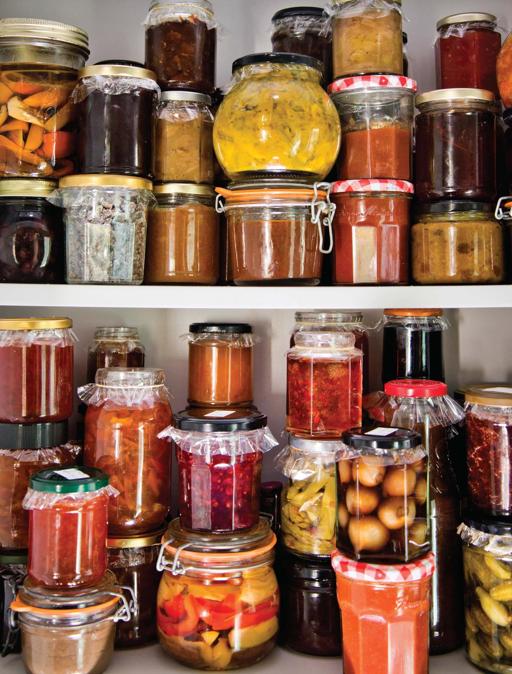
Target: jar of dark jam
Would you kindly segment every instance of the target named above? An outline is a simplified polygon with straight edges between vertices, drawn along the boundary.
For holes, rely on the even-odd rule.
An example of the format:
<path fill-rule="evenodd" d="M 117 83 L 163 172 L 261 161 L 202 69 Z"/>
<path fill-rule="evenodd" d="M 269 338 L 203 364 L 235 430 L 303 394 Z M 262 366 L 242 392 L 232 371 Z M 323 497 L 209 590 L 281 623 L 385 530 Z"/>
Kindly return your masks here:
<path fill-rule="evenodd" d="M 1 179 L 0 184 L 0 282 L 25 283 L 62 283 L 64 272 L 64 234 L 60 209 L 50 204 L 45 198 L 56 188 L 56 183 L 50 180 L 32 179 L 21 179 Z"/>
<path fill-rule="evenodd" d="M 282 555 L 276 568 L 281 595 L 281 626 L 280 639 L 282 644 L 298 652 L 319 656 L 339 656 L 341 652 L 341 637 L 340 612 L 336 596 L 336 576 L 330 565 L 330 560 L 312 559 L 286 552 Z"/>
<path fill-rule="evenodd" d="M 329 84 L 332 80 L 332 35 L 329 16 L 321 7 L 291 7 L 277 11 L 272 18 L 273 29 L 272 38 L 272 51 L 277 52 L 294 53 L 312 56 L 324 64 L 324 85 Z"/>
<path fill-rule="evenodd" d="M 505 124 L 504 141 L 504 171 L 505 169 L 504 185 L 506 188 L 506 194 L 512 194 L 512 108 L 508 108 L 503 113 L 503 120 Z"/>
<path fill-rule="evenodd" d="M 94 382 L 97 369 L 114 367 L 135 368 L 144 367 L 145 361 L 145 349 L 140 339 L 138 329 L 131 327 L 100 327 L 95 329 L 94 340 L 88 351 L 87 382 Z"/>
<path fill-rule="evenodd" d="M 483 202 L 495 201 L 497 189 L 496 168 L 496 151 L 497 107 L 492 92 L 481 89 L 441 89 L 417 96 L 416 105 L 420 112 L 416 118 L 415 191 L 417 199 L 422 203 L 447 199 L 464 199 Z"/>
<path fill-rule="evenodd" d="M 79 80 L 73 95 L 74 100 L 77 104 L 79 129 L 78 142 L 79 172 L 89 174 L 101 173 L 149 177 L 152 169 L 152 117 L 159 90 L 155 74 L 139 65 L 121 61 L 101 63 L 83 68 L 79 73 Z"/>
<path fill-rule="evenodd" d="M 27 558 L 26 553 L 17 553 L 15 554 L 0 554 L 0 655 L 4 656 L 10 653 L 19 653 L 21 649 L 20 633 L 16 630 L 12 630 L 10 618 L 10 603 L 16 599 L 18 589 L 22 583 L 26 575 L 27 567 Z"/>
<path fill-rule="evenodd" d="M 163 2 L 153 0 L 145 22 L 146 34 L 145 59 L 146 67 L 155 72 L 158 83 L 162 90 L 182 89 L 210 94 L 215 89 L 216 27 L 212 3 L 208 0 L 173 1 Z"/>
<path fill-rule="evenodd" d="M 383 332 L 382 384 L 395 379 L 428 379 L 438 381 L 444 381 L 444 367 L 442 345 L 442 332 L 448 328 L 448 323 L 443 317 L 442 309 L 389 309 L 384 311 L 384 316 L 381 325 Z"/>

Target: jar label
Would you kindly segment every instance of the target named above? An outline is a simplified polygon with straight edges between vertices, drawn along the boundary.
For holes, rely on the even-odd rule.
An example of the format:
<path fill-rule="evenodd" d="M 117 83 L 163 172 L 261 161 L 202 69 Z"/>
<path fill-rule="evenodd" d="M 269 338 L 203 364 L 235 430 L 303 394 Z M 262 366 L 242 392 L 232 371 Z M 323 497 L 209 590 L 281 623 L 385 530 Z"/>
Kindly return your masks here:
<path fill-rule="evenodd" d="M 211 412 L 204 415 L 205 417 L 216 418 L 222 418 L 227 417 L 235 413 L 233 410 L 217 410 L 212 412 Z"/>
<path fill-rule="evenodd" d="M 69 468 L 70 469 L 56 470 L 54 472 L 55 474 L 63 477 L 68 480 L 83 479 L 87 479 L 91 476 L 77 469 Z"/>
<path fill-rule="evenodd" d="M 376 428 L 366 432 L 366 435 L 383 436 L 387 436 L 392 434 L 398 431 L 400 429 L 396 428 L 378 427 Z"/>

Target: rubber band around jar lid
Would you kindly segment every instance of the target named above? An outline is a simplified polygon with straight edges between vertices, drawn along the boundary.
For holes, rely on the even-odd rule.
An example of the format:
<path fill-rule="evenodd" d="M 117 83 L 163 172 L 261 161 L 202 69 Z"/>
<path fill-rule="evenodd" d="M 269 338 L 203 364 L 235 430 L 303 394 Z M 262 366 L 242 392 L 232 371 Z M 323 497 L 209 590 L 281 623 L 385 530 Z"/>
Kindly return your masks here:
<path fill-rule="evenodd" d="M 79 615 L 87 615 L 113 607 L 119 602 L 120 596 L 116 595 L 116 596 L 103 603 L 81 608 L 69 609 L 51 609 L 32 606 L 26 603 L 18 597 L 13 601 L 11 603 L 10 607 L 12 611 L 19 613 L 30 613 L 45 616 L 56 616 L 63 617 Z"/>
<path fill-rule="evenodd" d="M 270 538 L 270 542 L 258 548 L 248 551 L 243 552 L 221 553 L 212 553 L 196 552 L 188 550 L 184 550 L 183 546 L 175 547 L 170 545 L 170 541 L 166 540 L 164 535 L 162 542 L 163 547 L 168 554 L 174 557 L 180 548 L 182 548 L 180 552 L 180 559 L 195 562 L 201 562 L 204 564 L 222 562 L 235 562 L 247 560 L 263 555 L 271 551 L 275 546 L 277 542 L 276 536 L 273 532 Z M 219 570 L 214 567 L 215 571 Z"/>
<path fill-rule="evenodd" d="M 292 198 L 301 199 L 305 201 L 312 201 L 315 196 L 313 186 L 310 188 L 299 189 L 293 188 L 289 189 L 283 188 L 272 188 L 239 190 L 232 190 L 216 186 L 215 191 L 226 199 L 230 204 L 246 203 L 260 199 L 266 201 L 274 199 L 284 200 Z M 320 189 L 317 193 L 317 197 L 323 198 L 327 197 L 327 192 Z"/>

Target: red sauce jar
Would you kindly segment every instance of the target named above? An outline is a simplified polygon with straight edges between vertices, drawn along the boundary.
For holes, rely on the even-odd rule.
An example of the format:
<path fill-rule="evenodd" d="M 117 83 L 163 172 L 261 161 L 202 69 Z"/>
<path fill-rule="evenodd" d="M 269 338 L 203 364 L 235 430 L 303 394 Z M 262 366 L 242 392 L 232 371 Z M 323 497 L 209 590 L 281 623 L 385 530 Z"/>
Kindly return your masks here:
<path fill-rule="evenodd" d="M 501 35 L 496 29 L 496 16 L 486 13 L 464 13 L 448 16 L 438 21 L 437 26 L 439 36 L 436 42 L 436 54 L 437 88 L 472 88 L 489 90 L 493 92 L 496 98 L 499 98 L 496 70 L 497 58 L 501 48 Z"/>
<path fill-rule="evenodd" d="M 0 389 L 0 423 L 36 423 L 64 421 L 73 414 L 73 364 L 75 336 L 72 331 L 72 321 L 68 318 L 14 318 L 0 320 L 0 371 L 2 375 L 2 385 Z"/>
<path fill-rule="evenodd" d="M 336 205 L 333 227 L 334 235 L 334 259 L 333 282 L 337 284 L 362 285 L 407 284 L 409 280 L 409 260 L 410 204 L 414 188 L 410 182 L 394 180 L 348 180 L 334 183 L 331 197 Z"/>

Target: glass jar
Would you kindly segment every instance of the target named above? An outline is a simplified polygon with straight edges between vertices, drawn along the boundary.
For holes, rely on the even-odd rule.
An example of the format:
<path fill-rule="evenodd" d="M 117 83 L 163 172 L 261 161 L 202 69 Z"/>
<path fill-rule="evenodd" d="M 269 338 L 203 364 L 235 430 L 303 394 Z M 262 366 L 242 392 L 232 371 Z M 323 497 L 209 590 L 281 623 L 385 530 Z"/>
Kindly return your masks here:
<path fill-rule="evenodd" d="M 419 95 L 415 102 L 419 112 L 416 118 L 415 190 L 418 201 L 427 202 L 451 199 L 491 202 L 496 199 L 496 147 L 497 107 L 492 92 L 475 89 L 442 89 Z"/>
<path fill-rule="evenodd" d="M 287 431 L 294 435 L 309 437 L 338 438 L 343 431 L 361 424 L 362 412 L 362 352 L 354 347 L 355 339 L 350 333 L 316 332 L 304 332 L 295 334 L 295 345 L 287 353 Z"/>
<path fill-rule="evenodd" d="M 438 381 L 444 381 L 444 362 L 443 357 L 442 334 L 449 326 L 448 322 L 443 317 L 443 311 L 439 309 L 386 309 L 380 327 L 383 333 L 382 378 L 383 385 L 389 381 L 396 379 L 426 379 Z"/>
<path fill-rule="evenodd" d="M 336 578 L 329 559 L 307 558 L 286 552 L 279 560 L 276 568 L 279 582 L 281 606 L 280 617 L 280 642 L 285 646 L 299 652 L 317 656 L 339 656 L 341 652 L 341 636 L 340 613 L 336 597 Z"/>
<path fill-rule="evenodd" d="M 503 150 L 503 163 L 504 175 L 502 176 L 503 180 L 503 186 L 507 194 L 512 193 L 512 108 L 509 108 L 503 111 L 503 119 L 505 127 Z"/>
<path fill-rule="evenodd" d="M 501 36 L 497 29 L 496 16 L 485 13 L 462 13 L 448 16 L 437 22 L 437 30 L 439 35 L 436 42 L 436 54 L 437 88 L 472 88 L 483 89 L 492 91 L 498 100 L 499 96 L 496 75 L 496 63 L 501 47 Z"/>
<path fill-rule="evenodd" d="M 188 403 L 193 407 L 222 407 L 233 408 L 250 407 L 253 401 L 253 353 L 254 339 L 251 325 L 244 323 L 194 323 L 190 325 L 187 337 L 189 344 L 189 353 L 188 357 L 189 369 Z"/>
<path fill-rule="evenodd" d="M 79 73 L 79 81 L 73 93 L 73 102 L 77 105 L 78 123 L 78 145 L 79 173 L 88 174 L 116 174 L 149 177 L 152 171 L 152 145 L 151 132 L 154 108 L 159 90 L 154 72 L 122 61 L 113 61 L 85 67 Z"/>
<path fill-rule="evenodd" d="M 68 423 L 66 421 L 57 423 L 37 424 L 0 424 L 0 552 L 24 550 L 28 548 L 28 513 L 22 508 L 22 502 L 28 488 L 31 476 L 44 469 L 70 466 L 76 464 L 81 450 L 79 446 L 68 442 Z"/>
<path fill-rule="evenodd" d="M 208 0 L 198 0 L 161 2 L 157 0 L 152 0 L 145 24 L 146 34 L 145 47 L 145 55 L 146 67 L 155 72 L 159 86 L 164 90 L 182 89 L 201 92 L 208 94 L 213 92 L 215 85 L 216 44 L 217 32 L 212 3 Z"/>
<path fill-rule="evenodd" d="M 512 83 L 511 70 L 510 70 L 512 62 L 512 40 L 507 38 L 504 43 L 498 56 L 496 64 L 498 88 L 504 107 L 508 108 L 512 107 Z"/>
<path fill-rule="evenodd" d="M 332 0 L 330 11 L 333 16 L 333 72 L 334 78 L 352 75 L 385 74 L 394 74 L 399 75 L 403 73 L 402 17 L 401 0 Z"/>
<path fill-rule="evenodd" d="M 259 520 L 261 475 L 263 455 L 278 444 L 267 426 L 267 417 L 255 410 L 203 410 L 199 408 L 190 408 L 176 415 L 173 425 L 162 434 L 171 438 L 177 444 L 176 453 L 179 475 L 179 510 L 181 527 L 188 530 L 215 533 L 235 532 L 249 529 L 255 526 Z"/>
<path fill-rule="evenodd" d="M 401 428 L 375 427 L 366 429 L 355 429 L 345 432 L 342 437 L 346 447 L 343 457 L 338 463 L 338 549 L 351 558 L 365 562 L 391 564 L 407 563 L 427 553 L 430 549 L 427 495 L 427 467 L 426 450 L 421 444 L 421 434 Z"/>
<path fill-rule="evenodd" d="M 339 150 L 341 134 L 340 125 L 335 106 L 321 86 L 322 64 L 312 57 L 296 54 L 265 53 L 249 55 L 233 62 L 233 82 L 216 115 L 214 125 L 214 146 L 217 158 L 226 175 L 232 180 L 249 180 L 272 176 L 282 179 L 288 177 L 302 182 L 311 183 L 325 178 L 335 163 Z"/>
<path fill-rule="evenodd" d="M 343 628 L 343 658 L 345 674 L 428 674 L 429 610 L 430 583 L 435 564 L 433 553 L 406 565 L 381 565 L 356 562 L 337 552 L 331 561 L 337 577 L 337 593 Z"/>
<path fill-rule="evenodd" d="M 108 485 L 108 477 L 94 468 L 69 467 L 61 469 L 47 469 L 33 475 L 30 480 L 30 486 L 23 501 L 23 507 L 29 511 L 28 576 L 37 584 L 52 589 L 63 589 L 92 587 L 105 575 L 107 561 L 106 556 L 108 498 L 116 496 L 118 492 Z"/>
<path fill-rule="evenodd" d="M 273 31 L 271 39 L 273 52 L 302 54 L 315 58 L 323 64 L 323 79 L 326 84 L 332 82 L 332 33 L 328 14 L 320 7 L 292 7 L 280 10 L 273 15 L 272 20 Z"/>
<path fill-rule="evenodd" d="M 251 665 L 261 660 L 275 647 L 278 629 L 279 593 L 277 581 L 272 567 L 276 538 L 266 520 L 261 519 L 255 527 L 244 534 L 210 535 L 189 533 L 180 528 L 178 519 L 171 522 L 162 547 L 158 568 L 164 570 L 157 601 L 157 621 L 160 644 L 175 659 L 192 668 L 204 670 L 227 670 Z"/>
<path fill-rule="evenodd" d="M 119 492 L 119 496 L 109 504 L 109 535 L 121 537 L 141 534 L 161 528 L 164 524 L 170 508 L 171 490 L 171 452 L 166 440 L 157 436 L 172 422 L 172 413 L 163 370 L 146 368 L 105 368 L 97 371 L 95 382 L 79 389 L 79 398 L 88 405 L 85 420 L 84 465 L 93 466 L 107 474 L 113 487 Z"/>
<path fill-rule="evenodd" d="M 409 77 L 409 61 L 407 45 L 408 43 L 408 36 L 406 32 L 402 32 L 403 52 L 403 73 L 405 77 Z"/>
<path fill-rule="evenodd" d="M 56 183 L 50 180 L 3 179 L 0 182 L 0 282 L 23 283 L 59 283 L 63 281 L 64 267 L 64 232 L 60 210 L 46 202 L 46 197 L 54 190 Z"/>
<path fill-rule="evenodd" d="M 5 18 L 0 20 L 0 122 L 0 177 L 23 177 L 58 178 L 75 170 L 75 116 L 70 97 L 77 79 L 77 71 L 84 66 L 89 54 L 87 33 L 80 28 L 53 21 L 25 18 Z"/>
<path fill-rule="evenodd" d="M 501 224 L 494 219 L 494 205 L 475 202 L 451 201 L 422 205 L 418 210 L 417 221 L 412 228 L 412 271 L 414 282 L 421 284 L 431 284 L 500 283 L 504 278 L 504 261 L 503 230 Z"/>
<path fill-rule="evenodd" d="M 274 533 L 279 534 L 281 523 L 281 500 L 283 485 L 280 481 L 267 481 L 261 483 L 260 496 L 260 514 L 267 518 Z"/>
<path fill-rule="evenodd" d="M 59 181 L 59 188 L 50 199 L 54 203 L 63 207 L 63 216 L 66 233 L 66 282 L 72 284 L 118 284 L 137 285 L 143 283 L 148 205 L 153 202 L 152 183 L 142 178 L 117 175 L 89 175 L 70 176 Z"/>
<path fill-rule="evenodd" d="M 27 559 L 26 554 L 0 554 L 0 655 L 4 656 L 13 653 L 21 653 L 21 639 L 18 631 L 13 630 L 12 625 L 10 605 L 15 600 L 19 587 L 25 578 L 27 569 Z"/>
<path fill-rule="evenodd" d="M 288 438 L 288 445 L 276 456 L 275 465 L 289 480 L 288 485 L 283 491 L 281 502 L 281 539 L 283 544 L 289 551 L 308 556 L 321 557 L 329 557 L 336 547 L 336 463 L 343 444 L 339 441 L 312 440 L 296 437 L 290 434 Z"/>
<path fill-rule="evenodd" d="M 214 168 L 212 100 L 210 96 L 196 92 L 174 91 L 163 91 L 155 115 L 155 140 L 153 164 L 153 173 L 155 181 L 168 182 L 184 182 L 213 184 L 215 176 Z"/>
<path fill-rule="evenodd" d="M 138 328 L 124 327 L 100 327 L 95 329 L 94 340 L 88 349 L 87 372 L 87 382 L 94 382 L 96 373 L 99 369 L 116 367 L 131 368 L 143 368 L 145 361 L 145 348 L 140 340 Z"/>
<path fill-rule="evenodd" d="M 0 389 L 0 423 L 37 423 L 63 421 L 69 418 L 73 413 L 73 371 L 74 345 L 77 340 L 72 330 L 72 321 L 68 318 L 2 318 L 0 322 L 0 371 L 2 375 L 2 385 Z"/>
<path fill-rule="evenodd" d="M 409 250 L 410 204 L 414 190 L 413 184 L 405 181 L 385 180 L 353 180 L 333 183 L 332 197 L 336 207 L 334 218 L 334 258 L 333 281 L 338 284 L 357 285 L 401 285 L 409 283 Z"/>
<path fill-rule="evenodd" d="M 157 641 L 155 606 L 161 574 L 156 568 L 162 535 L 166 530 L 162 530 L 139 537 L 115 538 L 108 538 L 108 568 L 113 572 L 120 587 L 129 588 L 133 604 L 129 620 L 117 623 L 115 644 L 118 648 L 141 647 Z"/>
<path fill-rule="evenodd" d="M 157 203 L 149 212 L 146 253 L 145 284 L 171 283 L 213 285 L 217 283 L 219 276 L 219 218 L 214 206 L 214 191 L 210 186 L 182 183 L 168 183 L 154 187 Z"/>
<path fill-rule="evenodd" d="M 373 76 L 344 78 L 335 81 L 329 88 L 330 95 L 338 110 L 343 131 L 342 144 L 338 167 L 338 176 L 340 180 L 359 180 L 363 178 L 393 179 L 410 181 L 412 177 L 412 133 L 414 109 L 414 97 L 418 83 L 402 76 Z"/>

